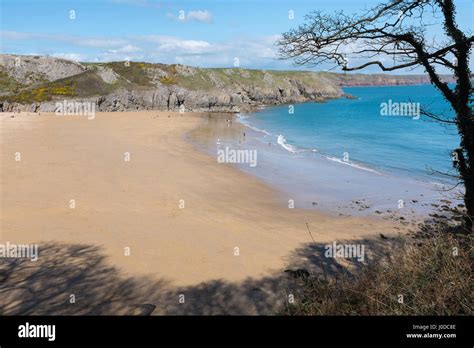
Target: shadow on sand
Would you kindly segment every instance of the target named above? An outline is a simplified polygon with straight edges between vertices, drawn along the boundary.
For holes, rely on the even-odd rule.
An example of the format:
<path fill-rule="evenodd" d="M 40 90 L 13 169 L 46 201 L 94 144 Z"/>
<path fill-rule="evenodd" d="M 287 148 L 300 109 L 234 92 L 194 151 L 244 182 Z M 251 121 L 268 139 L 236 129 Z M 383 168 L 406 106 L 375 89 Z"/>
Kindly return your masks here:
<path fill-rule="evenodd" d="M 117 268 L 109 265 L 100 247 L 85 245 L 47 244 L 39 246 L 40 256 L 36 262 L 24 259 L 0 259 L 0 315 L 147 315 L 151 314 L 190 315 L 205 315 L 228 314 L 251 315 L 257 314 L 270 315 L 284 310 L 288 302 L 288 294 L 297 293 L 300 282 L 300 275 L 295 272 L 282 272 L 260 279 L 248 279 L 239 283 L 233 283 L 221 280 L 214 280 L 187 287 L 173 288 L 166 279 L 159 280 L 146 278 L 124 277 Z M 325 257 L 325 244 L 312 243 L 296 250 L 287 259 L 288 268 L 292 270 L 303 269 L 308 271 L 314 276 L 329 276 L 334 273 L 347 272 L 351 273 L 362 264 L 355 259 L 345 259 L 344 265 L 337 259 Z M 363 244 L 370 259 L 382 257 L 400 240 L 379 238 L 345 242 L 353 244 Z M 180 303 L 181 293 L 185 296 L 184 303 Z"/>

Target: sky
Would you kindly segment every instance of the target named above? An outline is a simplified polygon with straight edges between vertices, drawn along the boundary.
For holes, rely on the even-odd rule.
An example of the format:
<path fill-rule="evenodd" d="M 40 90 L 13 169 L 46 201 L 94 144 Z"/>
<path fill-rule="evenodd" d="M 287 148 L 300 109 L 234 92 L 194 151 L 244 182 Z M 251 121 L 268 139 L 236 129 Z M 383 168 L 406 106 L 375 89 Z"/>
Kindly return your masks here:
<path fill-rule="evenodd" d="M 328 13 L 342 10 L 348 14 L 372 7 L 381 1 L 334 0 L 148 0 L 1 0 L 0 48 L 2 53 L 56 56 L 81 61 L 96 62 L 125 60 L 183 64 L 205 67 L 231 67 L 238 61 L 239 67 L 263 69 L 303 69 L 292 65 L 291 61 L 277 60 L 277 50 L 274 44 L 282 33 L 302 23 L 306 14 L 314 10 L 322 10 Z M 457 0 L 457 20 L 461 28 L 472 31 L 474 14 L 473 0 Z M 330 65 L 315 67 L 307 70 L 327 70 Z M 441 35 L 441 27 L 434 29 L 433 35 Z M 364 72 L 378 72 L 375 67 Z"/>

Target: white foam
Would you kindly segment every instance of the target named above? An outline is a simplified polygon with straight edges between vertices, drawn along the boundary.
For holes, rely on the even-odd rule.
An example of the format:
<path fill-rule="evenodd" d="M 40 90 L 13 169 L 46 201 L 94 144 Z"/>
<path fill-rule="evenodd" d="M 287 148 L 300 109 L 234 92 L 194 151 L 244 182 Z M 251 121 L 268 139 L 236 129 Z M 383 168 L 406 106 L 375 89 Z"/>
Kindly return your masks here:
<path fill-rule="evenodd" d="M 296 147 L 290 144 L 287 144 L 284 136 L 280 134 L 278 137 L 277 142 L 278 144 L 288 151 L 292 153 L 296 153 L 298 152 Z"/>
<path fill-rule="evenodd" d="M 383 174 L 375 170 L 350 161 L 345 161 L 341 159 L 335 157 L 325 156 L 329 160 L 350 166 L 354 168 L 374 173 L 379 175 Z M 277 138 L 277 143 L 282 147 L 289 152 L 294 153 L 299 153 L 303 151 L 299 149 L 295 146 L 287 143 L 287 139 L 281 133 Z M 271 135 L 272 134 L 264 130 L 252 126 L 245 121 L 250 116 L 246 116 L 239 114 L 237 114 L 238 121 L 246 126 L 251 129 L 255 131 L 263 133 L 267 135 Z M 311 149 L 310 152 L 320 152 L 316 149 Z"/>
<path fill-rule="evenodd" d="M 249 118 L 250 116 L 247 115 L 243 115 L 239 113 L 237 113 L 236 116 L 238 119 L 243 119 L 241 120 Z"/>
<path fill-rule="evenodd" d="M 245 116 L 240 114 L 236 114 L 237 118 L 238 122 L 239 122 L 249 128 L 257 132 L 263 133 L 267 135 L 271 135 L 272 134 L 263 129 L 260 129 L 256 127 L 252 126 L 246 121 L 245 120 L 249 118 L 249 116 Z"/>
<path fill-rule="evenodd" d="M 245 124 L 247 127 L 255 131 L 263 133 L 267 135 L 271 135 L 272 134 L 267 131 L 263 129 L 260 129 L 256 127 L 250 126 L 249 124 Z"/>
<path fill-rule="evenodd" d="M 359 164 L 357 164 L 353 162 L 345 161 L 338 158 L 327 156 L 324 157 L 327 158 L 327 159 L 335 162 L 343 164 L 359 169 L 375 173 L 381 175 L 381 173 L 373 169 L 365 167 Z"/>

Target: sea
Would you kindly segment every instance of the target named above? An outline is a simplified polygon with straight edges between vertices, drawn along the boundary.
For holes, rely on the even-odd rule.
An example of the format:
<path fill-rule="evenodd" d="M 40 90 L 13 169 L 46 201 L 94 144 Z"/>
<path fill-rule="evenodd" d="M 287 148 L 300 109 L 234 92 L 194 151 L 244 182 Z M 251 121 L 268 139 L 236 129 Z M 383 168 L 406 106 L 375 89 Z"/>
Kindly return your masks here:
<path fill-rule="evenodd" d="M 444 118 L 452 118 L 453 112 L 440 93 L 431 85 L 350 87 L 342 89 L 351 98 L 341 98 L 318 103 L 312 102 L 290 105 L 270 106 L 251 114 L 238 114 L 235 120 L 217 119 L 208 122 L 207 126 L 212 127 L 211 140 L 207 145 L 207 151 L 215 155 L 222 148 L 255 151 L 257 159 L 256 163 L 229 163 L 256 177 L 280 191 L 282 203 L 305 209 L 315 209 L 324 210 L 342 215 L 348 212 L 370 214 L 404 209 L 413 214 L 424 214 L 441 201 L 454 202 L 460 193 L 452 163 L 452 151 L 459 146 L 459 137 L 455 126 L 438 122 L 427 116 L 425 112 Z M 236 127 L 235 122 L 240 125 L 238 134 L 229 130 Z"/>
<path fill-rule="evenodd" d="M 459 144 L 459 138 L 456 127 L 442 124 L 420 114 L 425 110 L 436 115 L 453 116 L 449 106 L 436 89 L 430 85 L 363 87 L 344 88 L 344 92 L 356 99 L 340 99 L 328 101 L 324 103 L 308 103 L 285 106 L 268 107 L 251 116 L 245 115 L 241 116 L 242 122 L 269 135 L 268 140 L 278 143 L 284 149 L 293 153 L 316 153 L 330 160 L 345 162 L 349 165 L 376 171 L 408 176 L 421 180 L 446 182 L 452 178 L 441 173 L 453 174 L 451 153 Z"/>

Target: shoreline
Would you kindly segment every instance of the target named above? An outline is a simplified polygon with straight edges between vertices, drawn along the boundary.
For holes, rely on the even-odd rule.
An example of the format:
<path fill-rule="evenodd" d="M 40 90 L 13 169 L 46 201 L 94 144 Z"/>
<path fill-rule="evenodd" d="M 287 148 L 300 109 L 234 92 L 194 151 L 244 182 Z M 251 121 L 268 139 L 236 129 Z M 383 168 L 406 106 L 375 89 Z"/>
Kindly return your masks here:
<path fill-rule="evenodd" d="M 356 163 L 341 163 L 318 153 L 303 153 L 290 151 L 281 144 L 269 139 L 275 136 L 240 119 L 253 116 L 236 114 L 230 126 L 234 128 L 236 123 L 242 125 L 235 130 L 228 129 L 229 125 L 217 115 L 212 122 L 213 131 L 201 130 L 209 133 L 205 139 L 190 139 L 196 146 L 211 155 L 215 155 L 217 138 L 225 146 L 234 149 L 244 149 L 258 152 L 260 164 L 255 168 L 251 168 L 246 164 L 232 164 L 238 169 L 261 180 L 278 192 L 280 205 L 286 205 L 288 199 L 293 199 L 297 208 L 320 212 L 334 216 L 357 216 L 380 217 L 384 219 L 414 224 L 424 221 L 437 212 L 439 206 L 460 203 L 453 198 L 445 196 L 439 190 L 441 186 L 435 183 L 376 170 L 369 168 L 361 167 Z M 318 173 L 316 178 L 310 173 Z M 241 137 L 245 131 L 246 139 Z M 398 206 L 403 199 L 402 207 Z M 220 129 L 220 133 L 214 130 Z M 287 168 L 298 168 L 293 170 Z"/>
<path fill-rule="evenodd" d="M 307 230 L 308 222 L 317 242 L 358 239 L 376 235 L 382 231 L 388 235 L 400 233 L 400 224 L 376 218 L 352 217 L 334 217 L 320 212 L 283 208 L 278 200 L 278 193 L 258 179 L 229 166 L 218 164 L 215 159 L 199 151 L 185 141 L 185 134 L 199 125 L 208 115 L 147 112 L 125 113 L 98 113 L 95 120 L 60 118 L 52 115 L 1 117 L 2 153 L 2 240 L 41 244 L 52 242 L 99 245 L 104 248 L 108 261 L 127 275 L 160 277 L 177 286 L 194 285 L 214 279 L 238 282 L 248 278 L 259 278 L 285 268 L 289 257 L 294 250 L 311 242 Z M 22 163 L 13 163 L 12 154 L 20 150 L 22 154 Z M 124 163 L 122 156 L 128 149 L 132 157 L 131 163 Z M 123 256 L 126 246 L 132 248 L 131 256 Z M 76 199 L 76 208 L 70 209 L 70 199 Z M 233 256 L 235 246 L 239 248 L 241 256 Z M 180 199 L 185 200 L 185 209 L 179 209 Z"/>

